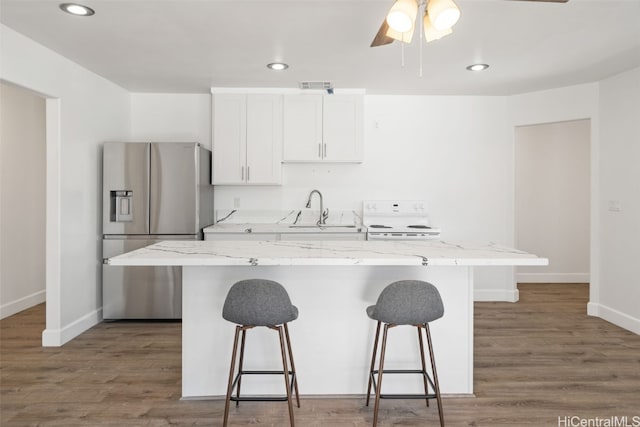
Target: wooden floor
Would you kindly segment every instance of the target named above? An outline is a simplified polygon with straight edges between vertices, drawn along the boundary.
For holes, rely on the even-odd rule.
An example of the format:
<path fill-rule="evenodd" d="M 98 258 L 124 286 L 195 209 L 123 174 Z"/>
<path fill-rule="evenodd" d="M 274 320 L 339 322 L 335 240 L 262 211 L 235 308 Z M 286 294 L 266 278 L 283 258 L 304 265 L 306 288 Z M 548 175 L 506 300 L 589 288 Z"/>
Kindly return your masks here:
<path fill-rule="evenodd" d="M 560 426 L 559 417 L 602 418 L 627 416 L 630 424 L 635 416 L 640 426 L 640 337 L 599 319 L 586 316 L 587 285 L 520 285 L 521 302 L 517 303 L 475 303 L 475 397 L 444 399 L 446 426 Z M 0 422 L 2 426 L 95 426 L 220 426 L 223 409 L 223 401 L 180 401 L 181 352 L 179 323 L 114 322 L 100 324 L 60 348 L 41 348 L 41 334 L 44 327 L 44 306 L 38 306 L 1 321 L 0 378 Z M 368 426 L 372 421 L 371 409 L 364 406 L 364 399 L 308 399 L 302 399 L 302 409 L 296 409 L 297 426 Z M 379 426 L 438 426 L 436 405 L 426 408 L 421 401 L 382 401 Z M 245 403 L 231 411 L 231 425 L 287 426 L 286 403 Z"/>

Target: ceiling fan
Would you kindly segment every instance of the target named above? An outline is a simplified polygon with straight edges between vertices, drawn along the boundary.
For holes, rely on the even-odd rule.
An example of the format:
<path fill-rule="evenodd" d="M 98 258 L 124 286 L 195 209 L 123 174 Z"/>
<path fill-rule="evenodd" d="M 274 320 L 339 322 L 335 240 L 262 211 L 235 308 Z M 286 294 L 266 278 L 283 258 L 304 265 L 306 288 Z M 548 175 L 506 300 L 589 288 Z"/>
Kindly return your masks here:
<path fill-rule="evenodd" d="M 407 43 L 411 42 L 415 27 L 415 22 L 418 11 L 422 11 L 423 18 L 421 23 L 425 38 L 427 42 L 439 39 L 452 33 L 452 28 L 460 17 L 460 11 L 453 0 L 396 0 L 389 11 L 372 42 L 370 47 L 375 47 L 389 44 L 396 40 Z M 544 2 L 565 3 L 570 0 L 514 0 L 518 1 L 529 1 Z"/>

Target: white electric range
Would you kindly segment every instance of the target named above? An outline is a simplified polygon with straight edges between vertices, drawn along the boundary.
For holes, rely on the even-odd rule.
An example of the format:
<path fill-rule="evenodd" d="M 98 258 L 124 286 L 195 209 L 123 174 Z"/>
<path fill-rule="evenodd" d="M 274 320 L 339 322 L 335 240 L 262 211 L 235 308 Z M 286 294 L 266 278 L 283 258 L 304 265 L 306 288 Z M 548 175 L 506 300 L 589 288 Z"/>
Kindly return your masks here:
<path fill-rule="evenodd" d="M 426 202 L 422 201 L 370 201 L 363 201 L 363 224 L 367 229 L 367 240 L 425 240 L 438 239 L 440 235 L 440 229 L 431 226 L 426 210 Z"/>

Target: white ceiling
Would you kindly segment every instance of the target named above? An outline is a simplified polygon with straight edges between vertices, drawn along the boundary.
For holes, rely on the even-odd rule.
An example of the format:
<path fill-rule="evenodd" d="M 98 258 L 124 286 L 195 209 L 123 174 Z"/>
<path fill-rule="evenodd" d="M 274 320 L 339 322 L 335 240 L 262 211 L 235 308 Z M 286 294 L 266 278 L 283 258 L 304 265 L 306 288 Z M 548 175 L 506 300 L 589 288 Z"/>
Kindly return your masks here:
<path fill-rule="evenodd" d="M 78 0 L 96 10 L 92 17 L 77 17 L 61 12 L 57 0 L 0 0 L 0 19 L 2 23 L 133 92 L 180 92 L 207 93 L 210 87 L 297 87 L 299 81 L 330 80 L 336 88 L 365 88 L 368 93 L 456 95 L 504 95 L 534 91 L 594 81 L 640 66 L 640 0 L 570 0 L 566 4 L 500 0 L 456 0 L 463 13 L 452 35 L 422 47 L 424 77 L 418 77 L 419 40 L 405 46 L 405 68 L 401 66 L 401 43 L 373 48 L 369 46 L 393 0 L 232 0 Z M 266 68 L 266 63 L 282 60 L 291 65 L 287 71 L 275 72 Z M 468 72 L 464 67 L 475 62 L 486 62 L 492 67 L 481 73 Z"/>

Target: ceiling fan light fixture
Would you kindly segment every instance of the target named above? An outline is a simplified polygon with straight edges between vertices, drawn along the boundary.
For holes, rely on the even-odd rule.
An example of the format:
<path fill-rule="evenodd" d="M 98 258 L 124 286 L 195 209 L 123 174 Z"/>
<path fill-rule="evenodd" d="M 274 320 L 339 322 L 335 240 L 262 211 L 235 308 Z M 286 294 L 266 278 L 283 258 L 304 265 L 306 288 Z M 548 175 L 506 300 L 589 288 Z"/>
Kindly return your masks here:
<path fill-rule="evenodd" d="M 386 33 L 385 32 L 386 36 L 398 41 L 406 43 L 411 43 L 415 28 L 415 25 L 409 30 L 405 32 L 400 32 L 395 30 L 389 26 L 389 27 Z"/>
<path fill-rule="evenodd" d="M 390 28 L 400 33 L 404 33 L 412 30 L 413 29 L 418 9 L 418 3 L 414 0 L 396 0 L 396 1 L 387 14 L 386 20 Z"/>
<path fill-rule="evenodd" d="M 439 30 L 434 27 L 429 17 L 428 13 L 425 13 L 423 20 L 424 34 L 426 42 L 429 42 L 437 40 L 445 36 L 452 34 L 453 30 L 449 28 L 443 30 Z"/>
<path fill-rule="evenodd" d="M 456 24 L 460 17 L 460 10 L 453 0 L 429 0 L 427 6 L 427 11 L 433 27 L 438 30 L 444 30 L 449 29 Z"/>

